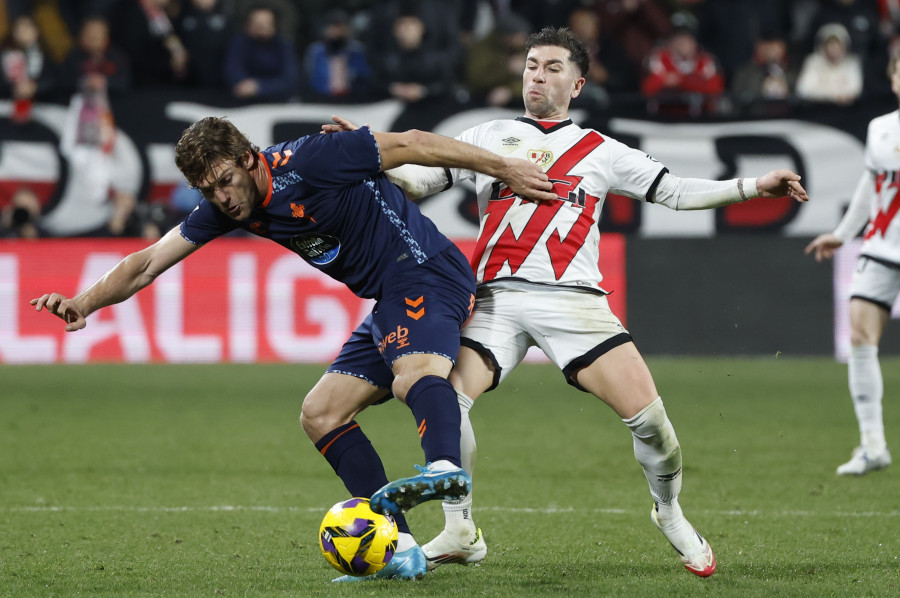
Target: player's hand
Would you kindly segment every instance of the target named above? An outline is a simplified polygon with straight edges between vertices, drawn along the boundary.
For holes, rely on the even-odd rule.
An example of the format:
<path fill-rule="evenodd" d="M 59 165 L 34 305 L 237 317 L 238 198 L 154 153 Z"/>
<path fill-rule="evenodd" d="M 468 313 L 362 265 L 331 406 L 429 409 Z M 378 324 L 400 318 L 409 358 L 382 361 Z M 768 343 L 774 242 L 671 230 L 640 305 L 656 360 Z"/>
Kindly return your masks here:
<path fill-rule="evenodd" d="M 500 178 L 515 194 L 527 199 L 542 202 L 551 202 L 559 199 L 556 193 L 552 192 L 553 186 L 548 177 L 538 165 L 523 159 L 513 158 L 505 158 L 506 172 Z"/>
<path fill-rule="evenodd" d="M 779 169 L 770 172 L 762 176 L 757 179 L 757 188 L 761 197 L 774 198 L 783 197 L 787 196 L 799 202 L 804 202 L 810 200 L 806 191 L 800 183 L 800 176 L 787 169 Z"/>
<path fill-rule="evenodd" d="M 70 332 L 82 329 L 86 326 L 86 317 L 75 301 L 57 293 L 50 293 L 31 300 L 30 304 L 36 307 L 36 311 L 40 311 L 45 308 L 50 313 L 57 316 L 62 319 L 67 323 L 65 330 Z"/>
<path fill-rule="evenodd" d="M 836 250 L 843 245 L 843 241 L 832 233 L 825 233 L 820 235 L 807 245 L 804 251 L 805 255 L 813 253 L 816 261 L 820 262 L 824 259 L 828 259 L 832 258 Z"/>
<path fill-rule="evenodd" d="M 361 128 L 348 120 L 337 115 L 332 115 L 332 120 L 335 124 L 327 123 L 322 125 L 320 133 L 323 134 L 358 130 L 356 129 Z M 369 126 L 367 124 L 363 126 Z"/>

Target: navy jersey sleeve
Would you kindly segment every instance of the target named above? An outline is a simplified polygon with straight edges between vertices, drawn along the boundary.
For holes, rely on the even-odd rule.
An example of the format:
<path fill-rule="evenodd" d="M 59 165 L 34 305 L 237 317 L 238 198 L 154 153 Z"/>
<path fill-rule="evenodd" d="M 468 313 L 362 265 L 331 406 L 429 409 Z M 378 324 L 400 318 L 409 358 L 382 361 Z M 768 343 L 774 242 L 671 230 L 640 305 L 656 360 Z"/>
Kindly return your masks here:
<path fill-rule="evenodd" d="M 203 199 L 181 224 L 181 236 L 193 244 L 202 245 L 237 228 L 237 224 L 222 213 L 207 201 Z"/>
<path fill-rule="evenodd" d="M 298 142 L 299 160 L 296 160 L 295 168 L 305 181 L 312 186 L 319 188 L 339 187 L 366 179 L 381 171 L 380 153 L 374 137 L 368 127 L 362 127 L 354 131 L 336 133 L 324 135 L 320 134 L 307 136 Z"/>

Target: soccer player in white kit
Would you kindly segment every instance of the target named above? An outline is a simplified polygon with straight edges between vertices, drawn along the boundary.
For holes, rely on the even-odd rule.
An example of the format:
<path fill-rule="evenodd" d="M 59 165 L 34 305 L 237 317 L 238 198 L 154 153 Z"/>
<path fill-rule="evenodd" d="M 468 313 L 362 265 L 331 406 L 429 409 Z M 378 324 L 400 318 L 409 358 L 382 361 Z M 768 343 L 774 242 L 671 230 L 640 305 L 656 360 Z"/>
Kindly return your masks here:
<path fill-rule="evenodd" d="M 860 475 L 885 468 L 891 464 L 891 457 L 886 442 L 882 413 L 883 381 L 878 355 L 879 342 L 890 316 L 891 308 L 900 291 L 900 148 L 900 109 L 872 120 L 868 127 L 865 151 L 865 169 L 858 183 L 847 211 L 835 231 L 817 236 L 806 248 L 806 254 L 813 253 L 817 261 L 832 257 L 836 249 L 854 238 L 868 220 L 863 235 L 864 239 L 851 285 L 849 309 L 851 329 L 851 350 L 848 365 L 848 382 L 860 433 L 860 445 L 853 450 L 850 460 L 836 468 L 837 475 Z M 891 56 L 889 72 L 893 92 L 900 98 L 900 52 Z"/>
<path fill-rule="evenodd" d="M 457 391 L 462 415 L 462 466 L 472 473 L 476 443 L 468 412 L 477 396 L 493 388 L 522 360 L 529 346 L 538 345 L 560 369 L 569 383 L 604 400 L 632 431 L 635 456 L 643 468 L 654 500 L 651 519 L 678 552 L 687 570 L 704 577 L 714 573 L 717 561 L 710 546 L 685 518 L 677 499 L 681 486 L 681 450 L 649 371 L 627 331 L 610 310 L 601 283 L 598 220 L 607 191 L 681 210 L 719 207 L 758 196 L 808 199 L 797 175 L 785 169 L 771 172 L 757 179 L 737 179 L 723 182 L 676 178 L 654 159 L 594 130 L 580 128 L 568 118 L 569 101 L 580 93 L 589 63 L 586 49 L 569 30 L 548 28 L 529 37 L 524 83 L 525 117 L 489 122 L 463 132 L 458 138 L 502 155 L 523 157 L 544 166 L 559 200 L 537 203 L 518 198 L 497 180 L 470 171 L 402 167 L 387 173 L 412 199 L 437 192 L 463 179 L 475 179 L 481 223 L 472 263 L 479 284 L 474 313 L 462 330 L 462 347 L 450 379 Z M 424 547 L 431 569 L 445 563 L 477 563 L 484 559 L 488 548 L 471 517 L 471 495 L 459 501 L 443 503 L 447 524 L 441 534 Z M 337 116 L 334 125 L 323 126 L 325 132 L 356 128 Z"/>

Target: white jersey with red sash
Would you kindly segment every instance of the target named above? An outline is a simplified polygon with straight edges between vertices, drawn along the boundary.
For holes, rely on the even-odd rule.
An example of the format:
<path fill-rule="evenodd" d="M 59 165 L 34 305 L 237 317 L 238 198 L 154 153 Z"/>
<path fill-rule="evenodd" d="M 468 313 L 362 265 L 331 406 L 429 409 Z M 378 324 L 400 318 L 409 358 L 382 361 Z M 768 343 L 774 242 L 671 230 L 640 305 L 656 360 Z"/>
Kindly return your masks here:
<path fill-rule="evenodd" d="M 865 165 L 873 174 L 875 181 L 875 196 L 870 209 L 870 220 L 864 231 L 864 241 L 860 254 L 896 265 L 900 265 L 900 184 L 900 110 L 873 119 L 869 124 L 865 152 Z"/>
<path fill-rule="evenodd" d="M 540 204 L 518 198 L 502 183 L 489 176 L 466 170 L 451 170 L 452 183 L 462 179 L 473 179 L 476 188 L 480 217 L 480 231 L 472 262 L 479 283 L 505 279 L 517 279 L 546 284 L 574 286 L 599 290 L 602 277 L 598 264 L 600 235 L 598 221 L 608 191 L 646 201 L 667 169 L 650 157 L 592 129 L 584 129 L 570 121 L 537 121 L 521 117 L 515 120 L 498 120 L 485 123 L 464 131 L 456 138 L 504 156 L 521 158 L 539 164 L 549 176 L 560 201 Z"/>

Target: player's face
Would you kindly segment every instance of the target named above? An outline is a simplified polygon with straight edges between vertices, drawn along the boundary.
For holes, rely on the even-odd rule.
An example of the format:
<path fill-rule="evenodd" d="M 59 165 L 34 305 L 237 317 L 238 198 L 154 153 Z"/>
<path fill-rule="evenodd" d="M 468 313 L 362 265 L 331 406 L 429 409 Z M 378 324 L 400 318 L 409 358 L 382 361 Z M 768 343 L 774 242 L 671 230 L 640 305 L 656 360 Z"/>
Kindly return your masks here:
<path fill-rule="evenodd" d="M 209 174 L 197 187 L 204 197 L 229 217 L 239 221 L 248 219 L 254 206 L 259 198 L 258 188 L 246 165 L 231 160 L 220 160 L 213 165 Z"/>
<path fill-rule="evenodd" d="M 563 119 L 568 117 L 568 109 L 571 99 L 578 95 L 585 81 L 579 74 L 577 66 L 569 59 L 569 50 L 558 46 L 539 46 L 531 49 L 527 56 L 525 69 L 523 75 L 523 96 L 527 116 L 537 119 Z"/>
<path fill-rule="evenodd" d="M 893 93 L 900 99 L 900 58 L 895 58 L 893 64 L 890 78 L 891 86 Z"/>

